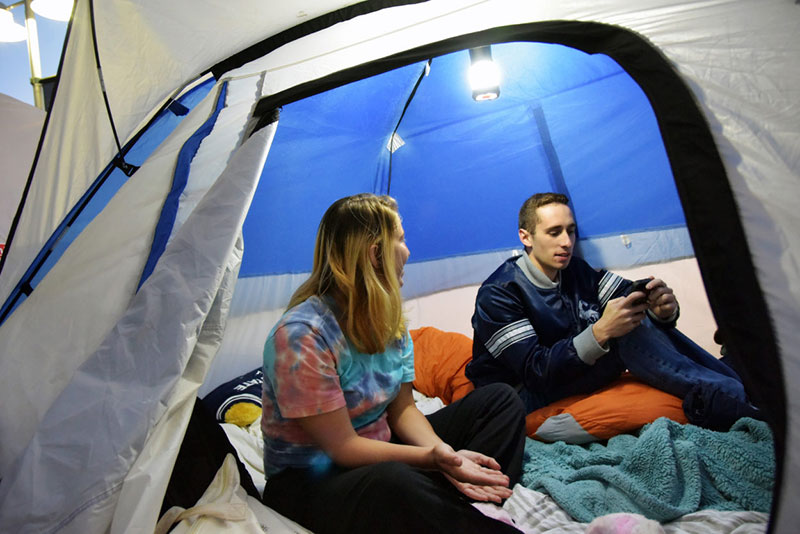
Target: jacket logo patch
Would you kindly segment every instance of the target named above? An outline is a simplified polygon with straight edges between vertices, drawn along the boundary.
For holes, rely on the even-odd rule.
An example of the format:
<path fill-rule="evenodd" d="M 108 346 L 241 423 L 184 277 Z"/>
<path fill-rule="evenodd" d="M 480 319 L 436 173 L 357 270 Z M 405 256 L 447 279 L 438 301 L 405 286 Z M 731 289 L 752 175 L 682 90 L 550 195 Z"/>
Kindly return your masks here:
<path fill-rule="evenodd" d="M 579 300 L 579 314 L 580 318 L 586 321 L 590 324 L 595 323 L 601 316 L 599 311 L 597 307 L 582 300 Z"/>

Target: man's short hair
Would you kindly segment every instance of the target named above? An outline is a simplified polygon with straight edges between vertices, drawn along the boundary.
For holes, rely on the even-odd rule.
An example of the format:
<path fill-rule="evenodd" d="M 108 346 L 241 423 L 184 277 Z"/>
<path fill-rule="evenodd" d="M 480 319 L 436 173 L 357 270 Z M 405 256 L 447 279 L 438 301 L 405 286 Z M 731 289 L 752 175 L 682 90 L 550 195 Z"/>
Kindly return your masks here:
<path fill-rule="evenodd" d="M 520 229 L 524 229 L 533 234 L 538 221 L 537 208 L 553 203 L 568 205 L 569 201 L 567 195 L 549 192 L 534 194 L 525 201 L 520 209 L 518 223 Z"/>

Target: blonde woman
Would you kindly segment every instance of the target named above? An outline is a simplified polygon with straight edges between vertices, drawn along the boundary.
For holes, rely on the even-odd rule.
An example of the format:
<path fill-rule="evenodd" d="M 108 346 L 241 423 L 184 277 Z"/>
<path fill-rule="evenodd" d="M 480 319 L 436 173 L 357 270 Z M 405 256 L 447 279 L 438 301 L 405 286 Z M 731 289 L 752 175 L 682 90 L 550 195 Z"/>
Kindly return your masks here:
<path fill-rule="evenodd" d="M 525 434 L 523 406 L 513 389 L 504 384 L 483 388 L 425 418 L 414 405 L 411 387 L 414 377 L 413 346 L 403 319 L 400 287 L 409 253 L 396 203 L 391 197 L 361 194 L 335 201 L 324 214 L 317 233 L 313 270 L 308 280 L 295 292 L 283 317 L 269 334 L 264 351 L 263 431 L 266 484 L 263 500 L 267 505 L 316 533 L 408 532 L 518 532 L 514 527 L 486 516 L 470 505 L 474 501 L 503 502 L 520 476 Z"/>

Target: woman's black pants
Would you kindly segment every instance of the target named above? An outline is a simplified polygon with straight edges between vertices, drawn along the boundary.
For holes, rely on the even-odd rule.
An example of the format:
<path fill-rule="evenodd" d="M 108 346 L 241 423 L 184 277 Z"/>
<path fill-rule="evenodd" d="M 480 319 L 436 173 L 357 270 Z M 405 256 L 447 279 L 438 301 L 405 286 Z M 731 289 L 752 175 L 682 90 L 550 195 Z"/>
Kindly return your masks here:
<path fill-rule="evenodd" d="M 415 468 L 399 462 L 384 462 L 352 469 L 333 468 L 323 473 L 302 469 L 288 469 L 268 478 L 263 498 L 265 504 L 282 514 L 296 521 L 316 534 L 339 533 L 481 533 L 519 533 L 511 526 L 485 516 L 439 472 Z M 456 450 L 467 449 L 483 453 L 496 459 L 513 486 L 520 479 L 525 439 L 524 407 L 516 392 L 506 384 L 493 384 L 479 389 L 427 417 L 438 435 Z"/>

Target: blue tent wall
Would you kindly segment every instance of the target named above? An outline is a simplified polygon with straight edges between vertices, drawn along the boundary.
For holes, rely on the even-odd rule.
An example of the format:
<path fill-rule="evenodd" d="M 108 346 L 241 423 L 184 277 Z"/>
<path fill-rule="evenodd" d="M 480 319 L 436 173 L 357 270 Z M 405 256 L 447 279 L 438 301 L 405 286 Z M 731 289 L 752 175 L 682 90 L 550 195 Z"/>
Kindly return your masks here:
<path fill-rule="evenodd" d="M 263 174 L 243 227 L 247 250 L 240 271 L 242 277 L 309 271 L 313 254 L 313 237 L 322 214 L 333 201 L 343 196 L 361 192 L 381 193 L 379 184 L 389 157 L 385 142 L 399 119 L 402 109 L 422 69 L 422 65 L 411 65 L 378 77 L 365 79 L 293 104 L 284 108 Z"/>
<path fill-rule="evenodd" d="M 515 217 L 521 201 L 534 192 L 556 190 L 571 195 L 582 240 L 685 227 L 685 222 L 656 120 L 645 94 L 615 61 L 602 54 L 591 55 L 562 45 L 524 42 L 493 45 L 493 57 L 504 73 L 499 100 L 474 102 L 466 81 L 470 55 L 464 50 L 433 58 L 427 75 L 422 74 L 426 62 L 415 63 L 283 106 L 277 133 L 244 229 L 245 254 L 240 275 L 244 277 L 310 271 L 316 226 L 327 205 L 340 196 L 365 191 L 391 194 L 399 200 L 413 263 L 518 247 Z M 687 233 L 682 240 L 673 241 L 667 249 L 647 246 L 638 257 L 620 260 L 616 264 L 656 262 L 692 255 Z M 390 173 L 388 142 L 401 115 L 398 133 L 404 144 L 393 152 Z M 403 115 L 403 110 L 420 75 L 420 84 Z"/>

